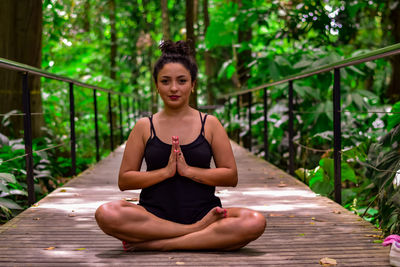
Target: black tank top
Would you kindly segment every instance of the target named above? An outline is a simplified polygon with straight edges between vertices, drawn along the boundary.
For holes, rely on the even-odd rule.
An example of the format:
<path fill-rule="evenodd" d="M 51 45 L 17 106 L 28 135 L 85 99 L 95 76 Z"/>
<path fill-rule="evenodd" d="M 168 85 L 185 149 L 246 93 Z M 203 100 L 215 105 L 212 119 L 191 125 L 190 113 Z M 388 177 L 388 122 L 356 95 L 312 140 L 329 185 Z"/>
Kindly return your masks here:
<path fill-rule="evenodd" d="M 215 187 L 199 183 L 185 177 L 181 177 L 177 172 L 174 176 L 147 188 L 142 189 L 140 196 L 139 204 L 155 215 L 161 218 L 179 223 L 188 224 L 192 224 L 199 220 L 204 216 L 213 208 L 221 205 L 220 199 L 215 196 Z M 200 117 L 202 125 L 201 131 L 196 140 L 189 144 L 180 146 L 183 154 L 188 165 L 201 168 L 210 168 L 210 163 L 212 156 L 212 151 L 210 145 L 204 136 L 204 126 L 207 115 L 203 119 L 200 112 Z M 151 135 L 146 144 L 144 155 L 148 171 L 159 169 L 167 166 L 171 150 L 171 145 L 163 142 L 157 137 L 152 120 L 152 116 L 149 118 Z"/>

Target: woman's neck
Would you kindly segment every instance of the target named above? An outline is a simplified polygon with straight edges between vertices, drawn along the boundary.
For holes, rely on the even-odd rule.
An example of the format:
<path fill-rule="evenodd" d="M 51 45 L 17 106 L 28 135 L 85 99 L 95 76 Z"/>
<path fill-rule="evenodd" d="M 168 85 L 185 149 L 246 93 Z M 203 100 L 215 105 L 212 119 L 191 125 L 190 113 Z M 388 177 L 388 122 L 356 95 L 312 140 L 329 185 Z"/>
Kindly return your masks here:
<path fill-rule="evenodd" d="M 168 107 L 164 107 L 162 111 L 163 114 L 168 117 L 181 118 L 191 113 L 193 109 L 188 105 L 182 106 L 184 107 L 173 109 Z"/>

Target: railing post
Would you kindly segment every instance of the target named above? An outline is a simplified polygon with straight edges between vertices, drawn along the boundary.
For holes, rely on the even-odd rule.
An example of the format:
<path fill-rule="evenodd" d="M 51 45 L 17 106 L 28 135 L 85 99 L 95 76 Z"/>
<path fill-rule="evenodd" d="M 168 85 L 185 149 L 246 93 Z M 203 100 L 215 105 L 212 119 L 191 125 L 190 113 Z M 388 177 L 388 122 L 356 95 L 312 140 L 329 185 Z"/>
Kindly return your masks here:
<path fill-rule="evenodd" d="M 26 173 L 28 196 L 28 204 L 31 205 L 35 203 L 34 181 L 33 170 L 33 164 L 32 141 L 32 123 L 31 119 L 30 98 L 30 90 L 28 87 L 28 73 L 24 72 L 22 75 L 22 99 L 24 115 L 24 140 L 25 144 L 26 164 Z"/>
<path fill-rule="evenodd" d="M 131 128 L 130 121 L 130 114 L 129 114 L 130 112 L 129 97 L 126 102 L 127 102 L 127 116 L 128 132 L 128 136 L 129 136 Z"/>
<path fill-rule="evenodd" d="M 289 104 L 288 102 L 289 110 L 289 119 L 288 123 L 289 139 L 289 173 L 294 176 L 294 146 L 293 142 L 294 134 L 294 125 L 293 102 L 293 82 L 291 79 L 289 82 Z"/>
<path fill-rule="evenodd" d="M 230 134 L 231 118 L 230 119 L 231 115 L 231 97 L 228 97 L 228 108 L 227 106 L 228 112 L 227 111 L 228 124 L 227 133 Z"/>
<path fill-rule="evenodd" d="M 111 94 L 109 91 L 108 96 L 108 108 L 109 118 L 110 136 L 110 142 L 111 152 L 112 152 L 114 148 L 113 131 L 113 124 L 112 113 L 112 109 L 111 104 L 112 106 L 111 99 Z"/>
<path fill-rule="evenodd" d="M 240 130 L 241 132 L 240 123 L 240 116 L 241 118 L 240 114 L 241 116 L 240 111 L 240 95 L 237 95 L 237 104 L 236 102 L 237 107 L 238 119 L 239 127 L 237 135 L 237 140 L 239 145 L 240 143 Z"/>
<path fill-rule="evenodd" d="M 268 161 L 269 159 L 269 152 L 268 133 L 268 112 L 267 107 L 268 109 L 267 102 L 267 88 L 264 88 L 264 93 L 263 100 L 264 108 L 263 112 L 264 118 L 264 159 Z"/>
<path fill-rule="evenodd" d="M 122 144 L 124 140 L 123 135 L 123 128 L 122 111 L 122 106 L 121 95 L 118 95 L 119 109 L 119 115 L 120 131 L 120 144 Z"/>
<path fill-rule="evenodd" d="M 96 160 L 97 162 L 100 161 L 99 141 L 98 121 L 98 116 L 97 99 L 97 91 L 95 88 L 93 91 L 94 106 L 95 118 L 95 135 L 96 153 Z"/>
<path fill-rule="evenodd" d="M 252 129 L 251 131 L 252 126 L 252 122 L 251 118 L 252 114 L 251 110 L 252 106 L 252 92 L 249 92 L 248 95 L 248 117 L 249 135 L 249 150 L 251 153 L 252 149 Z"/>
<path fill-rule="evenodd" d="M 74 89 L 73 85 L 74 85 L 71 81 L 69 84 L 69 88 L 70 116 L 70 137 L 71 155 L 72 175 L 76 175 L 76 145 L 75 126 L 75 115 L 74 94 Z"/>
<path fill-rule="evenodd" d="M 132 97 L 132 110 L 133 118 L 134 124 L 136 120 L 135 109 L 135 99 L 136 98 Z"/>
<path fill-rule="evenodd" d="M 333 98 L 333 106 L 334 112 L 333 116 L 334 140 L 334 179 L 335 197 L 335 201 L 340 204 L 342 203 L 341 196 L 341 116 L 340 93 L 340 69 L 335 67 L 334 72 Z"/>

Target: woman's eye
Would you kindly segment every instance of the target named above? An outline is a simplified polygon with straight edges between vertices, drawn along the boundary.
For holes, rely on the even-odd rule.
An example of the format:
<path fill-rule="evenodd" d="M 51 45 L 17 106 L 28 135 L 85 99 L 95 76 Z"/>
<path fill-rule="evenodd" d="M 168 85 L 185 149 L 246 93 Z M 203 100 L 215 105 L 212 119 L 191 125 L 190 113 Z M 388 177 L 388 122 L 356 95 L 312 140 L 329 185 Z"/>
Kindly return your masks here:
<path fill-rule="evenodd" d="M 161 80 L 161 83 L 166 84 L 168 83 L 168 80 Z"/>
<path fill-rule="evenodd" d="M 186 83 L 187 80 L 186 79 L 182 79 L 181 78 L 180 83 Z"/>

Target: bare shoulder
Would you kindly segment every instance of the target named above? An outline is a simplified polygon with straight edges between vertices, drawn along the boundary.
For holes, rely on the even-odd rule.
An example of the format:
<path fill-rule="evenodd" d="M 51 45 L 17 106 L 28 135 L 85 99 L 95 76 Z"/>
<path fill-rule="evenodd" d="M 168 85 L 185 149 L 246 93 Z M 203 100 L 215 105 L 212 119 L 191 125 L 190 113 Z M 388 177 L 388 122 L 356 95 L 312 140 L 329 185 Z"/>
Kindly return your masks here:
<path fill-rule="evenodd" d="M 150 121 L 148 117 L 143 117 L 139 119 L 136 123 L 134 128 L 138 129 L 142 129 L 150 126 Z"/>
<path fill-rule="evenodd" d="M 150 136 L 150 122 L 149 118 L 145 117 L 141 118 L 135 123 L 135 125 L 130 134 L 129 139 L 134 138 L 140 138 L 145 142 Z"/>
<path fill-rule="evenodd" d="M 205 126 L 212 134 L 217 133 L 221 131 L 225 132 L 225 130 L 222 125 L 218 118 L 213 115 L 208 115 L 207 118 L 205 125 Z"/>
<path fill-rule="evenodd" d="M 222 126 L 220 122 L 217 117 L 216 117 L 213 115 L 207 114 L 206 126 L 212 126 L 210 127 L 217 126 Z"/>
<path fill-rule="evenodd" d="M 213 144 L 213 140 L 228 140 L 228 138 L 226 132 L 218 118 L 212 115 L 208 115 L 207 118 L 205 125 L 205 131 L 206 137 L 209 141 L 210 144 Z"/>

